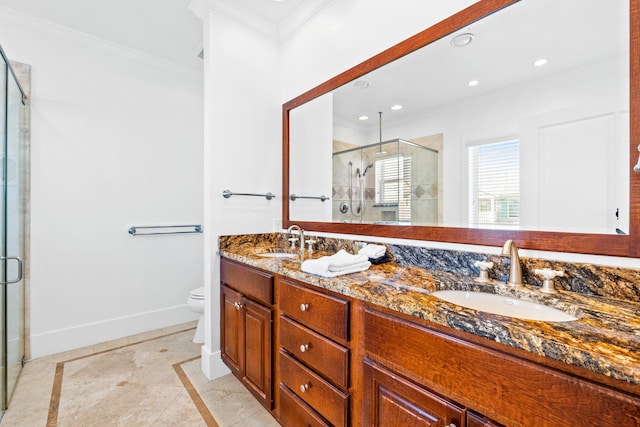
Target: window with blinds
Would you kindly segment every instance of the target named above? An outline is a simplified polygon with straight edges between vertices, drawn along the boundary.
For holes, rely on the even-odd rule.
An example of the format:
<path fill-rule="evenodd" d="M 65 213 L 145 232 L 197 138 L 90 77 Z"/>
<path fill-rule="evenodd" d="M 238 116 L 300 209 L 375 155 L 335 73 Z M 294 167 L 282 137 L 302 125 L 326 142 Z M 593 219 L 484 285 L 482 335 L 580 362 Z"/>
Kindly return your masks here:
<path fill-rule="evenodd" d="M 411 157 L 399 155 L 375 161 L 375 205 L 379 206 L 398 207 L 397 220 L 400 222 L 411 222 Z"/>
<path fill-rule="evenodd" d="M 502 142 L 469 146 L 468 150 L 469 198 L 469 219 L 470 225 L 484 226 L 495 225 L 513 226 L 519 224 L 520 202 L 519 144 L 519 140 L 511 140 Z"/>

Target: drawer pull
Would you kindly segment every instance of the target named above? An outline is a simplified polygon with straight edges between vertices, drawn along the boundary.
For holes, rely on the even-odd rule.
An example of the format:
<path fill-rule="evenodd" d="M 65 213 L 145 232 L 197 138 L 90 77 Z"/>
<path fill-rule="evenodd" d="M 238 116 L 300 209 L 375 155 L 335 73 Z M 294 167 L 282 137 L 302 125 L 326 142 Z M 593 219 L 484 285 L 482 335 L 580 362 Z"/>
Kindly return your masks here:
<path fill-rule="evenodd" d="M 308 344 L 301 344 L 299 348 L 302 353 L 306 352 L 310 349 L 310 345 Z"/>
<path fill-rule="evenodd" d="M 234 302 L 234 307 L 235 305 L 236 310 L 238 310 L 238 311 L 242 309 L 243 305 L 241 302 Z"/>
<path fill-rule="evenodd" d="M 308 391 L 310 387 L 308 383 L 307 383 L 300 385 L 300 390 L 303 394 L 304 393 Z"/>
<path fill-rule="evenodd" d="M 302 304 L 300 304 L 300 309 L 303 313 L 304 312 L 309 310 L 309 305 L 304 303 Z"/>

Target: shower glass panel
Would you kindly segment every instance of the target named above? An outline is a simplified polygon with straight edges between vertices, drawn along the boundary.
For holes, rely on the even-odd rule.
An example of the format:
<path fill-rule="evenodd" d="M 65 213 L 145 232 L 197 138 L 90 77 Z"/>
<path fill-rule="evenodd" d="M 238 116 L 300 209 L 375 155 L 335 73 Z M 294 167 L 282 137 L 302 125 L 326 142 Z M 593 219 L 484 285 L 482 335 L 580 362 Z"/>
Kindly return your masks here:
<path fill-rule="evenodd" d="M 7 91 L 6 131 L 7 135 L 6 194 L 6 256 L 13 257 L 17 256 L 24 260 L 24 252 L 22 234 L 23 227 L 21 209 L 21 196 L 22 192 L 21 168 L 23 155 L 20 142 L 21 122 L 23 107 L 23 99 L 21 90 L 13 76 L 9 74 Z M 21 370 L 24 353 L 24 290 L 23 280 L 16 281 L 21 275 L 21 266 L 17 260 L 12 259 L 7 262 L 6 306 L 6 336 L 7 396 L 11 396 Z"/>
<path fill-rule="evenodd" d="M 0 266 L 0 325 L 2 332 L 0 347 L 2 354 L 0 393 L 0 414 L 4 413 L 22 367 L 25 352 L 24 337 L 24 287 L 22 265 L 24 257 L 23 232 L 23 184 L 22 166 L 24 161 L 24 146 L 21 142 L 22 124 L 25 110 L 23 94 L 4 52 L 0 47 L 2 61 L 0 101 L 1 159 L 2 204 L 0 206 L 0 247 L 1 251 Z"/>
<path fill-rule="evenodd" d="M 341 151 L 333 154 L 333 206 L 332 215 L 334 221 L 343 222 L 389 224 L 410 224 L 431 225 L 438 224 L 438 151 L 406 140 L 395 139 L 383 142 Z"/>

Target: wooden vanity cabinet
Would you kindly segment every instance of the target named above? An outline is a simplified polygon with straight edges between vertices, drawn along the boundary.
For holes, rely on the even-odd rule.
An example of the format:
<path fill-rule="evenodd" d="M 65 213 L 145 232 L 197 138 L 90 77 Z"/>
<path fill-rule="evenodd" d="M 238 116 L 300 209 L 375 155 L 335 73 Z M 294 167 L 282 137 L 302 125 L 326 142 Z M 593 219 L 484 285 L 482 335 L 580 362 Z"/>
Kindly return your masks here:
<path fill-rule="evenodd" d="M 398 426 L 390 416 L 397 417 L 401 408 L 408 408 L 417 414 L 441 416 L 446 420 L 448 415 L 436 415 L 433 403 L 421 395 L 439 396 L 445 401 L 444 406 L 448 408 L 450 404 L 464 409 L 464 423 L 454 425 L 481 426 L 507 425 L 513 427 L 640 426 L 640 398 L 598 383 L 572 375 L 518 356 L 513 353 L 500 351 L 443 331 L 437 327 L 413 321 L 369 307 L 364 312 L 365 369 L 376 376 L 365 381 L 363 425 Z M 449 425 L 445 423 L 424 425 Z"/>
<path fill-rule="evenodd" d="M 334 295 L 316 291 L 300 283 L 279 277 L 278 284 L 279 332 L 279 388 L 280 396 L 279 421 L 286 427 L 296 427 L 300 425 L 324 425 L 341 427 L 349 424 L 349 321 L 349 300 Z"/>
<path fill-rule="evenodd" d="M 273 320 L 273 275 L 263 272 L 223 258 L 220 263 L 221 285 L 221 347 L 222 359 L 232 372 L 254 395 L 270 411 L 273 406 L 272 378 L 273 374 L 272 354 Z"/>

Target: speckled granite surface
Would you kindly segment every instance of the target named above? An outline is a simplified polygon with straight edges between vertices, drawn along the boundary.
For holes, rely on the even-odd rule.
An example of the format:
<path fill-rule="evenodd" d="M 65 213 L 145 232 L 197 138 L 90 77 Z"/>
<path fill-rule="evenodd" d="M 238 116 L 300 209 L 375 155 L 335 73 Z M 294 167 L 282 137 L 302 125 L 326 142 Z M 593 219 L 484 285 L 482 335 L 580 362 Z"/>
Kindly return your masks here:
<path fill-rule="evenodd" d="M 638 386 L 640 395 L 640 304 L 638 300 L 638 272 L 630 269 L 607 268 L 584 265 L 557 264 L 546 261 L 522 259 L 524 283 L 536 283 L 516 290 L 501 286 L 499 282 L 479 283 L 474 278 L 478 272 L 472 263 L 477 259 L 489 259 L 495 262 L 493 278 L 505 279 L 508 272 L 508 258 L 452 251 L 435 250 L 387 245 L 396 261 L 372 266 L 369 270 L 330 279 L 302 272 L 299 259 L 265 258 L 256 254 L 274 247 L 285 247 L 283 237 L 277 233 L 256 235 L 226 236 L 220 237 L 220 253 L 224 256 L 269 271 L 345 295 L 524 350 L 596 372 Z M 553 306 L 576 316 L 579 320 L 568 322 L 544 322 L 505 317 L 466 308 L 446 302 L 429 294 L 434 291 L 445 289 L 476 290 L 512 296 Z M 538 292 L 539 279 L 528 276 L 527 269 L 543 267 L 562 268 L 571 272 L 565 282 L 558 281 L 558 288 L 580 289 L 583 293 L 562 291 L 554 296 Z M 342 248 L 353 251 L 354 241 L 320 238 L 312 257 L 331 254 Z M 602 273 L 589 282 L 589 275 L 595 275 Z M 618 285 L 618 280 L 623 280 L 623 286 Z M 595 296 L 604 293 L 610 297 Z M 612 292 L 618 298 L 611 298 Z"/>

